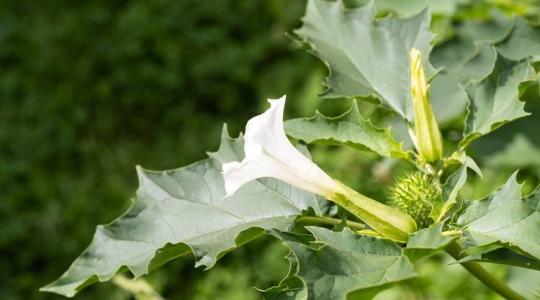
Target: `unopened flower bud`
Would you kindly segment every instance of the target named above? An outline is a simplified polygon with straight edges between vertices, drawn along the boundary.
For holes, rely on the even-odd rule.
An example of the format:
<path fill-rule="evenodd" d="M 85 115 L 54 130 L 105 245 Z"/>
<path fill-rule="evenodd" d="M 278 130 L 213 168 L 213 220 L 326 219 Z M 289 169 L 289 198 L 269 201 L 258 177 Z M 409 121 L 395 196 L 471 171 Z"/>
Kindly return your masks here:
<path fill-rule="evenodd" d="M 443 154 L 443 146 L 441 134 L 430 102 L 428 90 L 429 86 L 427 83 L 421 61 L 421 55 L 419 51 L 413 48 L 410 53 L 411 73 L 411 92 L 413 108 L 414 133 L 413 140 L 417 149 L 420 159 L 427 162 L 435 161 L 441 159 Z"/>

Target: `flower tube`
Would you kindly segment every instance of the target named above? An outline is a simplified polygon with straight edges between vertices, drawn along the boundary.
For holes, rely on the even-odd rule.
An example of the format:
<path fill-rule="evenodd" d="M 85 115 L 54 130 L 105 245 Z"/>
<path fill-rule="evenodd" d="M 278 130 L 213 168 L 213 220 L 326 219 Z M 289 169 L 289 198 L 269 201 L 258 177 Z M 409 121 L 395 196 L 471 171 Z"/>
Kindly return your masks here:
<path fill-rule="evenodd" d="M 285 96 L 279 99 L 269 99 L 271 106 L 267 111 L 249 120 L 246 126 L 244 147 L 245 157 L 241 162 L 231 162 L 223 164 L 223 172 L 226 190 L 228 195 L 232 194 L 243 185 L 250 181 L 265 177 L 272 177 L 281 180 L 301 189 L 320 195 L 340 205 L 358 217 L 371 227 L 382 235 L 398 241 L 405 242 L 408 238 L 408 234 L 416 230 L 416 225 L 413 219 L 407 214 L 362 195 L 329 176 L 314 163 L 297 150 L 290 142 L 285 133 L 283 123 L 283 115 L 285 103 Z"/>

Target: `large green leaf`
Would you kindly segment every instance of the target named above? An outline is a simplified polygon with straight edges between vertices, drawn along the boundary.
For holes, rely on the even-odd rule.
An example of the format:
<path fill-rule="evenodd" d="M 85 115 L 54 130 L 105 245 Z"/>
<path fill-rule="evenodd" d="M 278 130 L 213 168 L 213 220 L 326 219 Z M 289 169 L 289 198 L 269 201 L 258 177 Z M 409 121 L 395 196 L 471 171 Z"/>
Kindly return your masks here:
<path fill-rule="evenodd" d="M 509 60 L 499 55 L 495 66 L 492 73 L 487 77 L 481 81 L 470 85 L 467 89 L 468 95 L 470 100 L 464 136 L 461 145 L 466 146 L 475 139 L 492 131 L 506 123 L 519 118 L 529 115 L 524 109 L 524 103 L 519 100 L 519 85 L 526 81 L 530 81 L 535 73 L 530 65 L 528 60 L 516 61 Z"/>
<path fill-rule="evenodd" d="M 290 239 L 285 236 L 281 236 L 292 250 L 291 261 L 291 272 L 288 277 L 296 277 L 304 283 L 303 293 L 307 292 L 307 299 L 315 299 L 319 300 L 330 299 L 356 299 L 368 299 L 381 289 L 385 288 L 389 284 L 411 278 L 416 275 L 411 262 L 404 254 L 400 246 L 391 241 L 357 234 L 346 228 L 343 232 L 337 232 L 317 227 L 308 227 L 316 239 L 312 243 L 301 242 L 297 239 Z M 292 297 L 286 297 L 286 292 L 278 293 L 273 289 L 273 297 L 280 295 L 279 299 L 299 299 Z M 289 292 L 294 289 L 297 293 L 290 293 L 296 297 L 299 293 L 298 285 L 295 289 L 288 288 Z"/>
<path fill-rule="evenodd" d="M 464 229 L 464 242 L 467 252 L 475 254 L 486 253 L 502 246 L 540 261 L 540 235 L 538 231 L 540 227 L 540 195 L 538 191 L 527 197 L 521 199 L 521 188 L 517 181 L 515 172 L 501 188 L 482 200 L 471 201 L 467 202 L 463 212 L 459 217 L 457 223 Z"/>
<path fill-rule="evenodd" d="M 384 103 L 403 117 L 412 121 L 412 111 L 410 107 L 410 77 L 409 54 L 412 47 L 420 50 L 423 55 L 424 66 L 428 72 L 428 77 L 433 76 L 433 71 L 427 59 L 431 50 L 432 35 L 429 29 L 430 13 L 426 10 L 414 16 L 402 19 L 388 18 L 375 21 L 375 11 L 373 1 L 363 7 L 351 9 L 345 9 L 343 1 L 308 0 L 306 13 L 302 20 L 304 25 L 294 32 L 305 42 L 309 43 L 313 51 L 328 64 L 330 71 L 328 82 L 329 87 L 326 93 L 328 97 L 339 97 L 376 96 Z"/>
<path fill-rule="evenodd" d="M 327 117 L 318 112 L 312 118 L 301 118 L 289 120 L 285 123 L 287 134 L 294 138 L 302 140 L 308 143 L 321 142 L 346 145 L 365 150 L 366 149 L 373 151 L 383 156 L 392 157 L 407 157 L 408 155 L 402 148 L 402 146 L 392 135 L 389 128 L 383 129 L 376 127 L 367 119 L 362 116 L 359 111 L 355 100 L 350 109 L 342 115 L 335 117 Z"/>
<path fill-rule="evenodd" d="M 309 207 L 319 211 L 317 197 L 273 179 L 266 179 L 251 182 L 231 196 L 226 197 L 221 170 L 221 163 L 243 158 L 243 138 L 231 139 L 224 129 L 221 146 L 218 152 L 210 154 L 210 158 L 179 169 L 159 172 L 148 171 L 138 167 L 139 186 L 133 206 L 122 216 L 110 224 L 103 226 L 98 226 L 91 244 L 60 278 L 42 289 L 44 291 L 53 292 L 68 296 L 72 296 L 83 287 L 97 281 L 105 281 L 111 279 L 120 269 L 127 268 L 136 276 L 142 275 L 154 268 L 181 255 L 193 252 L 196 258 L 196 266 L 212 267 L 220 256 L 233 248 L 259 236 L 266 229 L 276 229 L 286 230 L 293 222 L 296 216 Z"/>

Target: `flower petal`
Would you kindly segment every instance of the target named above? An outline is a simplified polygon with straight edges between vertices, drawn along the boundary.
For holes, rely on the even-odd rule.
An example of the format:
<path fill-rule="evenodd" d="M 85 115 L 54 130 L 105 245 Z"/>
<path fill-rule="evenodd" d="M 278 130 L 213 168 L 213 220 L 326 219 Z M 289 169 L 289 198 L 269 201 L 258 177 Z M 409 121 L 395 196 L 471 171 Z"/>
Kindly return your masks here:
<path fill-rule="evenodd" d="M 252 180 L 263 177 L 273 177 L 305 190 L 325 196 L 331 195 L 336 192 L 337 184 L 332 179 L 310 160 L 297 150 L 290 142 L 285 133 L 283 125 L 283 115 L 285 103 L 285 96 L 279 99 L 269 99 L 271 106 L 267 111 L 249 120 L 246 126 L 244 150 L 245 156 L 244 161 L 228 163 L 223 165 L 225 185 L 228 194 L 234 193 L 240 186 Z"/>

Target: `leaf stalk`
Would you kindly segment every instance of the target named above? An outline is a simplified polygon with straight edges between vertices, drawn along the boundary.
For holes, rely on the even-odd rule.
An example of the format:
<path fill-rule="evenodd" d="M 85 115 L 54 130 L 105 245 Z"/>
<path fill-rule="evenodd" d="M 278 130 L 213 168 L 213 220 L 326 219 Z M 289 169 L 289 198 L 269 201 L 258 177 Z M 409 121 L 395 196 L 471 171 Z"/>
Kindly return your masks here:
<path fill-rule="evenodd" d="M 506 299 L 513 300 L 526 300 L 526 298 L 515 291 L 504 283 L 494 277 L 490 274 L 476 262 L 468 261 L 466 262 L 459 262 L 463 267 L 480 281 L 491 289 L 498 294 Z M 448 254 L 458 261 L 463 258 L 462 251 L 461 247 L 455 242 L 450 243 L 445 250 Z"/>
<path fill-rule="evenodd" d="M 301 216 L 296 219 L 295 223 L 303 226 L 316 225 L 314 226 L 321 225 L 334 226 L 342 224 L 344 220 L 329 217 L 309 216 Z M 367 228 L 365 224 L 353 221 L 345 220 L 345 226 L 353 230 L 363 230 Z"/>

